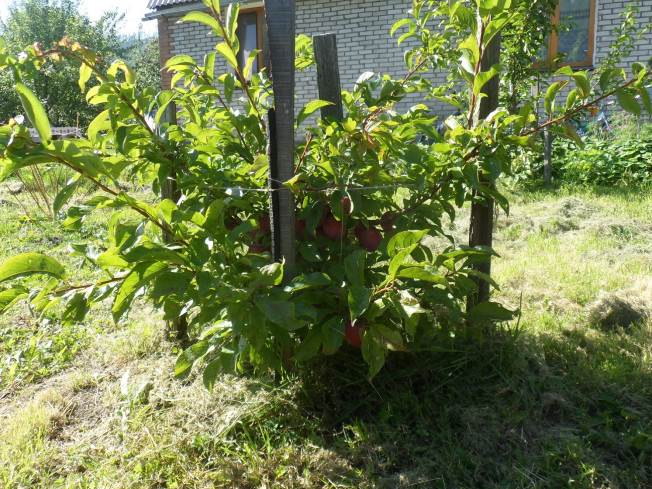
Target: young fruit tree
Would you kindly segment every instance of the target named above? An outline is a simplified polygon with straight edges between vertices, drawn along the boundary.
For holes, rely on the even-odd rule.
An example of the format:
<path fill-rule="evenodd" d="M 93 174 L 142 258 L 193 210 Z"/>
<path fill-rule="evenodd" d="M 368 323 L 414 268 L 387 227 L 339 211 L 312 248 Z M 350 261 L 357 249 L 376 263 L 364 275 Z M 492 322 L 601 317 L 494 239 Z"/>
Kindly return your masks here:
<path fill-rule="evenodd" d="M 492 256 L 491 248 L 462 246 L 447 236 L 444 223 L 465 205 L 495 202 L 507 211 L 509 205 L 496 183 L 509 170 L 513 148 L 529 145 L 544 127 L 570 138 L 576 137 L 567 121 L 607 97 L 615 96 L 628 111 L 651 110 L 646 88 L 650 69 L 636 63 L 630 72 L 612 67 L 596 81 L 585 71 L 559 70 L 562 80 L 547 92 L 545 121 L 538 123 L 532 106 L 524 103 L 515 114 L 503 107 L 483 110 L 488 84 L 502 73 L 500 63 L 487 64 L 489 50 L 514 20 L 519 0 L 415 1 L 409 15 L 391 28 L 400 43 L 410 39 L 404 78 L 365 73 L 343 97 L 344 117 L 320 119 L 307 130 L 305 142 L 296 148 L 294 177 L 281 183 L 291 191 L 296 209 L 296 262 L 293 276 L 286 276 L 284 263 L 271 260 L 266 113 L 274 106 L 272 85 L 265 70 L 254 72 L 255 51 L 243 65 L 238 64 L 237 3 L 221 10 L 219 0 L 203 0 L 209 12 L 190 12 L 181 21 L 203 23 L 220 39 L 201 64 L 183 54 L 166 62 L 174 81 L 168 91 L 138 90 L 133 70 L 120 60 L 106 66 L 94 52 L 67 38 L 45 50 L 33 45 L 18 57 L 0 46 L 0 66 L 11 73 L 28 119 L 41 136 L 35 143 L 25 126 L 14 120 L 0 128 L 0 180 L 29 165 L 60 164 L 79 174 L 55 199 L 66 229 L 83 228 L 92 212 L 109 214 L 105 240 L 76 244 L 70 251 L 98 273 L 96 282 L 78 283 L 75 274 L 44 253 L 26 253 L 9 258 L 0 265 L 0 310 L 26 300 L 35 315 L 80 323 L 93 305 L 109 301 L 116 323 L 143 299 L 150 301 L 167 321 L 184 316 L 193 344 L 179 356 L 174 373 L 183 378 L 196 364 L 203 369 L 206 387 L 213 387 L 219 372 L 284 368 L 347 348 L 359 348 L 372 376 L 378 373 L 390 352 L 414 352 L 432 349 L 452 333 L 474 336 L 496 321 L 512 320 L 514 313 L 492 301 L 465 301 L 478 290 L 478 282 L 494 283 L 476 266 Z M 89 103 L 102 109 L 79 140 L 53 140 L 44 105 L 23 82 L 39 71 L 59 62 L 79 65 L 79 85 Z M 460 114 L 447 118 L 442 132 L 425 102 L 402 111 L 396 107 L 407 100 L 439 99 L 448 103 Z M 295 122 L 299 128 L 327 102 L 313 101 L 301 109 Z M 451 83 L 438 87 L 428 74 L 442 69 L 450 73 Z M 90 198 L 74 192 L 84 179 L 97 189 Z M 173 178 L 177 195 L 163 200 L 159 196 Z M 129 181 L 138 181 L 148 193 L 124 191 Z M 229 66 L 225 73 L 215 73 L 218 56 Z M 172 103 L 176 108 L 177 118 L 163 117 Z M 558 100 L 564 86 L 569 89 L 564 101 Z"/>

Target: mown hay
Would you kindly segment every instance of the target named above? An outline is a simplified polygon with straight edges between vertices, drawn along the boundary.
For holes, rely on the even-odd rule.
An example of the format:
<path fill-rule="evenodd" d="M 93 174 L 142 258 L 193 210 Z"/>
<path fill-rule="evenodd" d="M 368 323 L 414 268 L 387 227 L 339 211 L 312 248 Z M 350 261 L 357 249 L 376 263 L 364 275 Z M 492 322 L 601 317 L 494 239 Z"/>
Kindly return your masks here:
<path fill-rule="evenodd" d="M 627 328 L 644 321 L 648 318 L 650 313 L 645 303 L 636 296 L 626 297 L 616 293 L 607 293 L 603 292 L 588 308 L 588 321 L 593 326 L 606 331 L 610 331 L 620 327 Z"/>

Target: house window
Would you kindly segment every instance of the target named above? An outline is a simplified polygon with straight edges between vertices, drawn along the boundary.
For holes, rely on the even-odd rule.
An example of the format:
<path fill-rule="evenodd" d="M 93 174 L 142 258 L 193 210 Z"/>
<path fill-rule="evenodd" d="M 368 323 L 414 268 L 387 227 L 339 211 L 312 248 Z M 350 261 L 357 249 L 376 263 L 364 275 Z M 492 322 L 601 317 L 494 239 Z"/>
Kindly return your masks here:
<path fill-rule="evenodd" d="M 244 67 L 251 53 L 256 49 L 260 51 L 254 63 L 253 72 L 256 72 L 264 66 L 263 43 L 264 21 L 264 10 L 261 8 L 242 10 L 239 16 L 237 33 L 240 45 L 240 49 L 238 53 L 238 62 L 241 67 Z"/>
<path fill-rule="evenodd" d="M 595 17 L 596 0 L 560 0 L 553 19 L 553 23 L 556 28 L 550 37 L 544 57 L 549 65 L 555 60 L 559 60 L 560 65 L 570 65 L 576 67 L 584 67 L 593 65 L 593 60 Z"/>

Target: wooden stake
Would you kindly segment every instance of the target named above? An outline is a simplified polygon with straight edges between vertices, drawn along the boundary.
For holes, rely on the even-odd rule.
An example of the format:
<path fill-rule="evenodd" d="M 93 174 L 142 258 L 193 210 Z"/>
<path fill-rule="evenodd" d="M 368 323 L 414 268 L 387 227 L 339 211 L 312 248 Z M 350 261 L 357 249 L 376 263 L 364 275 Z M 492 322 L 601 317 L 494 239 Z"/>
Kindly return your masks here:
<path fill-rule="evenodd" d="M 270 115 L 270 142 L 269 147 L 271 188 L 276 191 L 272 192 L 270 215 L 273 233 L 273 253 L 275 260 L 285 260 L 286 280 L 294 275 L 296 266 L 295 227 L 295 212 L 293 196 L 289 189 L 282 187 L 282 183 L 291 179 L 294 175 L 294 101 L 295 79 L 295 0 L 265 0 L 265 13 L 267 29 L 269 58 L 275 105 L 275 110 Z"/>
<path fill-rule="evenodd" d="M 552 160 L 552 135 L 548 127 L 546 127 L 543 132 L 544 150 L 544 158 L 543 162 L 544 166 L 544 184 L 549 187 L 552 183 L 552 175 L 553 171 Z"/>
<path fill-rule="evenodd" d="M 330 33 L 323 35 L 318 35 L 313 37 L 313 45 L 316 63 L 319 94 L 319 98 L 334 104 L 321 109 L 322 118 L 341 121 L 343 118 L 343 107 L 341 95 L 341 85 L 338 58 L 337 42 L 335 34 Z"/>

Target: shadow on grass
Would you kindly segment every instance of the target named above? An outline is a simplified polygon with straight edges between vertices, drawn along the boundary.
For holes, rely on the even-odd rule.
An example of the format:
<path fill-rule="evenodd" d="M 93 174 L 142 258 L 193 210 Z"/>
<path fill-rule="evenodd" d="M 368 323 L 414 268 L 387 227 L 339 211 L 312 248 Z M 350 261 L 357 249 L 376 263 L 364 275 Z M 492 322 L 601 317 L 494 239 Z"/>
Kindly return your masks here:
<path fill-rule="evenodd" d="M 652 488 L 652 380 L 646 360 L 650 331 L 643 328 L 628 335 L 621 333 L 605 335 L 592 331 L 566 331 L 557 335 L 496 338 L 482 345 L 460 347 L 461 352 L 410 356 L 394 355 L 385 370 L 371 384 L 365 380 L 365 369 L 356 351 L 334 357 L 304 378 L 295 413 L 285 411 L 272 414 L 282 426 L 294 424 L 300 433 L 349 461 L 353 470 L 339 476 L 345 487 L 512 488 L 554 488 L 569 487 L 592 488 Z M 297 428 L 296 416 L 304 420 L 302 428 Z"/>

